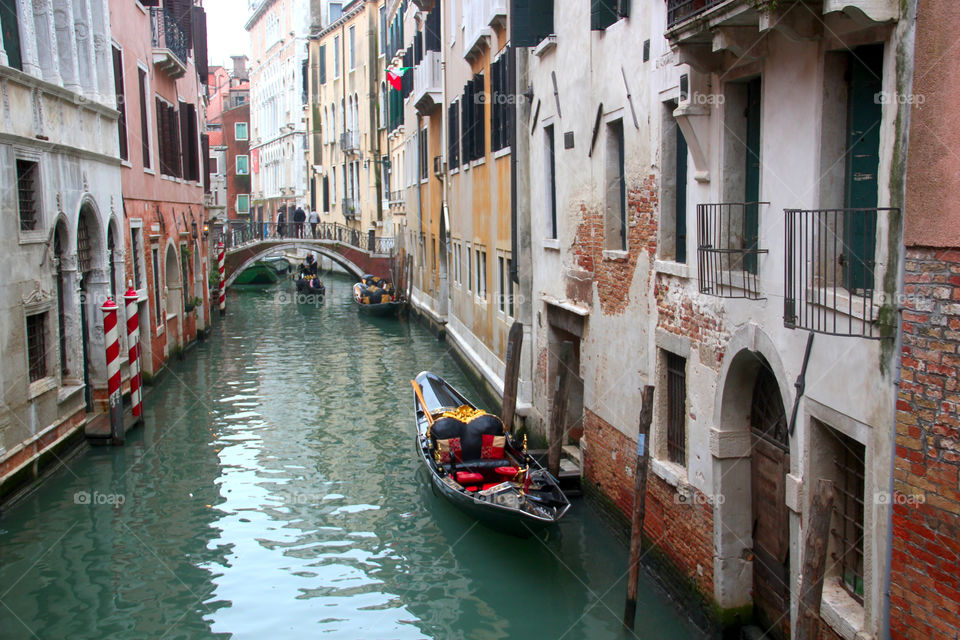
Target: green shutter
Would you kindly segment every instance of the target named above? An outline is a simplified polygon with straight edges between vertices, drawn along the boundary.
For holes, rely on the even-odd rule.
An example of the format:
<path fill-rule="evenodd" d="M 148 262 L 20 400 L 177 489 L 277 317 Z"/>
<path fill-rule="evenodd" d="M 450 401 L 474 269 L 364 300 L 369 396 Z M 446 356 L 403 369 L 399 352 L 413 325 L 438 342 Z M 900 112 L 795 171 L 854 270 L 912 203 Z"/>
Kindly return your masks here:
<path fill-rule="evenodd" d="M 762 83 L 760 78 L 755 78 L 747 84 L 746 136 L 745 199 L 746 203 L 757 203 L 760 199 L 761 147 L 761 95 Z M 758 249 L 758 204 L 744 207 L 744 249 Z M 744 256 L 744 270 L 756 275 L 758 266 L 757 254 L 749 253 Z"/>
<path fill-rule="evenodd" d="M 15 2 L 0 1 L 0 25 L 2 25 L 2 42 L 7 55 L 9 66 L 22 71 L 22 65 L 18 24 L 18 18 Z"/>
<path fill-rule="evenodd" d="M 618 0 L 591 0 L 591 30 L 603 30 L 615 23 L 618 19 L 617 10 Z"/>
<path fill-rule="evenodd" d="M 511 0 L 510 12 L 511 34 L 511 42 L 514 46 L 523 47 L 530 47 L 538 44 L 546 37 L 554 33 L 554 0 Z"/>
<path fill-rule="evenodd" d="M 325 45 L 321 45 L 319 48 L 318 58 L 319 56 L 319 81 L 321 85 L 326 83 L 326 49 Z"/>
<path fill-rule="evenodd" d="M 879 144 L 882 113 L 882 106 L 874 97 L 882 91 L 883 64 L 883 45 L 868 45 L 856 49 L 849 57 L 848 116 L 846 190 L 846 208 L 871 209 L 878 207 Z M 844 215 L 844 256 L 845 286 L 850 289 L 872 289 L 874 285 L 874 273 L 876 234 L 876 214 L 860 211 Z"/>

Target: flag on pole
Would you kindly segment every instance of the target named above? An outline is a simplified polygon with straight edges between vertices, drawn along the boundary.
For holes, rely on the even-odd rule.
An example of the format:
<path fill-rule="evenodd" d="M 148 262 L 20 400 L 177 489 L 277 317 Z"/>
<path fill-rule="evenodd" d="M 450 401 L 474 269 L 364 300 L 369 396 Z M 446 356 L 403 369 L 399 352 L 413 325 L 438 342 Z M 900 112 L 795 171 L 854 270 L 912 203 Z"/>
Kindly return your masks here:
<path fill-rule="evenodd" d="M 390 84 L 395 90 L 400 91 L 401 89 L 401 79 L 406 72 L 413 67 L 398 67 L 396 68 L 387 70 L 387 78 Z"/>

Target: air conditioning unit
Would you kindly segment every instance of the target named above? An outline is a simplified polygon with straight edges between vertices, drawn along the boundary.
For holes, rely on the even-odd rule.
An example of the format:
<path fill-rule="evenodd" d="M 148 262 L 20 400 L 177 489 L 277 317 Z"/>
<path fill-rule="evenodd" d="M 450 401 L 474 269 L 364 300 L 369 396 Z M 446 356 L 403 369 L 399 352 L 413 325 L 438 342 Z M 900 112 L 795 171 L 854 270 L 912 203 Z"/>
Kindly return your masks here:
<path fill-rule="evenodd" d="M 445 164 L 441 156 L 435 156 L 433 159 L 433 170 L 434 174 L 438 177 L 442 177 L 445 168 Z"/>

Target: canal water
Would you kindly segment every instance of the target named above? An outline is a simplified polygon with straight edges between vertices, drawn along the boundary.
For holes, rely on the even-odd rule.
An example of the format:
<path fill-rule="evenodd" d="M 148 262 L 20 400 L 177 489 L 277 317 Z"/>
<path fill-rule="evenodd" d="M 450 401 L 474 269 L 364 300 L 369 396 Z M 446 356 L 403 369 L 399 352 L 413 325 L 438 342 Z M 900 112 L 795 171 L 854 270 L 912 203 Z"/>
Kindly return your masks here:
<path fill-rule="evenodd" d="M 226 320 L 216 319 L 212 336 L 162 377 L 147 399 L 144 426 L 129 433 L 125 448 L 91 449 L 73 458 L 35 493 L 6 512 L 0 522 L 0 638 L 17 638 L 451 638 L 689 638 L 701 635 L 646 577 L 642 578 L 635 636 L 621 628 L 627 551 L 581 499 L 557 528 L 541 538 L 517 539 L 478 525 L 429 490 L 415 454 L 410 378 L 426 368 L 448 378 L 469 397 L 480 397 L 446 347 L 414 322 L 360 317 L 352 306 L 349 278 L 330 275 L 326 300 L 293 300 L 292 284 L 230 292 Z"/>

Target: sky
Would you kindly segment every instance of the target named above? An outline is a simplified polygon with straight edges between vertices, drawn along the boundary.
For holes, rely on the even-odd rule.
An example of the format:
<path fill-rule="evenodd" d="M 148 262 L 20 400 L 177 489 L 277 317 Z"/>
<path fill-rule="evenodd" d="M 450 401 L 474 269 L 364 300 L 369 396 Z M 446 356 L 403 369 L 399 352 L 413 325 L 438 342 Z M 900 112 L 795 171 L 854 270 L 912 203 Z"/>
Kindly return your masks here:
<path fill-rule="evenodd" d="M 230 55 L 249 55 L 249 35 L 243 27 L 248 15 L 246 0 L 205 0 L 203 4 L 207 15 L 208 49 L 208 57 L 209 65 L 232 66 Z"/>

